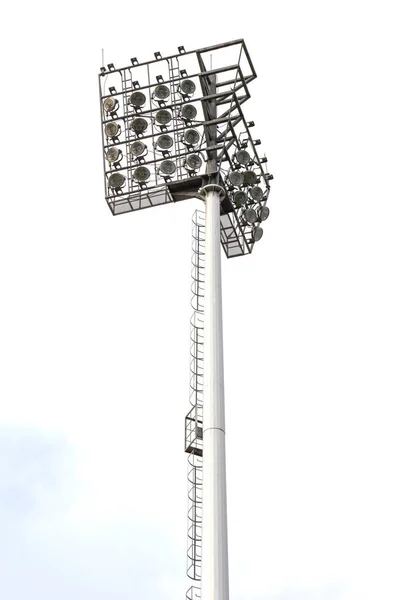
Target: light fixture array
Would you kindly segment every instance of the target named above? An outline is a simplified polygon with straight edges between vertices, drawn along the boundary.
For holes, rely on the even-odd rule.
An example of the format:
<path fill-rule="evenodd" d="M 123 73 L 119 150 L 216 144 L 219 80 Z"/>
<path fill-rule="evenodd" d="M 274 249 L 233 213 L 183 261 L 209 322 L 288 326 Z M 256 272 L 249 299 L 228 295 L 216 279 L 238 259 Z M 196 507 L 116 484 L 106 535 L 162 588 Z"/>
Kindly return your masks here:
<path fill-rule="evenodd" d="M 199 188 L 211 181 L 211 174 L 226 191 L 226 197 L 221 206 L 221 242 L 228 257 L 249 253 L 263 234 L 261 225 L 268 217 L 270 209 L 266 206 L 271 176 L 264 170 L 265 159 L 260 160 L 256 148 L 260 141 L 252 139 L 248 129 L 252 124 L 245 121 L 241 106 L 249 98 L 248 85 L 256 75 L 243 39 L 190 52 L 180 46 L 178 54 L 164 58 L 157 52 L 154 60 L 142 63 L 133 57 L 130 66 L 118 69 L 112 64 L 102 68 L 99 76 L 103 143 L 106 200 L 114 215 L 197 196 Z M 206 67 L 211 55 L 214 67 Z"/>
<path fill-rule="evenodd" d="M 195 121 L 198 111 L 195 102 L 200 103 L 193 96 L 196 91 L 196 84 L 186 77 L 178 82 L 168 81 L 169 85 L 156 82 L 140 88 L 139 83 L 135 81 L 135 92 L 128 84 L 128 90 L 115 97 L 111 95 L 104 98 L 102 104 L 104 135 L 105 169 L 107 192 L 107 198 L 114 207 L 118 205 L 119 198 L 128 199 L 141 192 L 149 191 L 171 181 L 194 176 L 202 167 L 204 160 L 201 154 L 201 141 L 204 134 L 201 122 Z M 110 91 L 117 95 L 115 86 Z"/>
<path fill-rule="evenodd" d="M 263 223 L 269 218 L 269 209 L 267 202 L 270 190 L 270 181 L 273 177 L 264 168 L 267 162 L 266 156 L 260 159 L 257 148 L 260 144 L 260 140 L 253 140 L 249 129 L 254 126 L 254 122 L 246 122 L 240 106 L 237 102 L 233 112 L 233 117 L 224 133 L 226 144 L 220 160 L 220 167 L 226 191 L 237 217 L 238 224 L 248 247 L 260 240 L 263 235 Z"/>

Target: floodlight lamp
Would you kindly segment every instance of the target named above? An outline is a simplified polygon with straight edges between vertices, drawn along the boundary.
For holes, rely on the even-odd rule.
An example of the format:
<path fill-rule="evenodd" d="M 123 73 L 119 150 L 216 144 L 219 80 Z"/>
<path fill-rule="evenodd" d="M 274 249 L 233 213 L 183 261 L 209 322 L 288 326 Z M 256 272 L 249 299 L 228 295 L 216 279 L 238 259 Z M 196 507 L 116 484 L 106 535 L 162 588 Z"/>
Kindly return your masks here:
<path fill-rule="evenodd" d="M 149 179 L 150 175 L 150 172 L 148 168 L 144 166 L 139 166 L 134 170 L 133 175 L 135 179 L 139 182 L 144 182 Z"/>
<path fill-rule="evenodd" d="M 255 227 L 252 233 L 252 238 L 254 242 L 256 242 L 260 240 L 262 238 L 263 234 L 263 230 L 260 226 L 256 226 L 258 227 Z"/>
<path fill-rule="evenodd" d="M 254 185 L 257 181 L 257 176 L 255 172 L 250 170 L 246 171 L 245 171 L 243 175 L 243 180 L 245 185 Z"/>
<path fill-rule="evenodd" d="M 144 153 L 147 149 L 147 146 L 141 141 L 137 140 L 132 143 L 129 147 L 129 151 L 130 155 L 134 157 L 138 157 L 144 154 Z"/>
<path fill-rule="evenodd" d="M 168 110 L 162 109 L 156 113 L 155 118 L 157 124 L 165 126 L 166 125 L 172 120 L 172 116 L 170 112 Z"/>
<path fill-rule="evenodd" d="M 166 85 L 160 84 L 155 87 L 154 92 L 154 97 L 160 100 L 164 100 L 168 98 L 170 94 L 170 90 L 169 89 Z"/>
<path fill-rule="evenodd" d="M 246 150 L 242 149 L 236 153 L 236 159 L 239 164 L 244 166 L 248 164 L 250 161 L 251 160 L 250 155 Z"/>
<path fill-rule="evenodd" d="M 171 160 L 165 160 L 160 163 L 160 172 L 163 174 L 168 176 L 174 174 L 176 170 L 176 166 L 175 163 Z"/>
<path fill-rule="evenodd" d="M 197 110 L 194 105 L 187 104 L 182 106 L 181 112 L 182 118 L 188 121 L 195 119 L 197 114 Z"/>
<path fill-rule="evenodd" d="M 183 135 L 182 142 L 187 145 L 192 146 L 194 146 L 198 144 L 200 140 L 200 135 L 197 130 L 193 129 L 186 129 Z"/>
<path fill-rule="evenodd" d="M 199 155 L 194 154 L 192 154 L 186 157 L 186 166 L 191 170 L 197 170 L 201 168 L 202 164 L 202 160 Z"/>
<path fill-rule="evenodd" d="M 247 208 L 245 211 L 243 216 L 245 220 L 248 224 L 254 224 L 257 220 L 257 215 L 256 211 L 252 208 Z"/>
<path fill-rule="evenodd" d="M 105 112 L 110 114 L 111 113 L 115 112 L 118 108 L 119 104 L 117 99 L 112 97 L 108 97 L 104 100 L 103 107 Z"/>
<path fill-rule="evenodd" d="M 131 104 L 136 108 L 138 108 L 142 106 L 146 103 L 146 98 L 145 94 L 139 91 L 136 91 L 131 94 L 130 99 L 129 99 Z"/>
<path fill-rule="evenodd" d="M 144 133 L 147 129 L 148 125 L 148 123 L 145 119 L 141 117 L 136 117 L 138 118 L 133 119 L 130 124 L 130 129 L 134 131 L 136 134 L 140 134 Z"/>
<path fill-rule="evenodd" d="M 244 206 L 248 199 L 248 198 L 245 192 L 241 191 L 236 191 L 233 196 L 233 199 L 236 207 L 238 208 L 242 206 Z"/>
<path fill-rule="evenodd" d="M 229 174 L 229 179 L 232 185 L 236 186 L 234 187 L 240 187 L 243 183 L 243 173 L 242 173 L 238 171 L 231 171 Z"/>
<path fill-rule="evenodd" d="M 260 220 L 263 221 L 267 220 L 267 219 L 269 216 L 270 211 L 268 207 L 266 206 L 262 206 L 258 211 L 258 215 Z"/>
<path fill-rule="evenodd" d="M 110 122 L 105 124 L 105 135 L 106 133 L 107 138 L 115 138 L 119 133 L 120 129 L 119 125 L 115 122 Z"/>
<path fill-rule="evenodd" d="M 162 134 L 157 140 L 156 144 L 159 148 L 163 150 L 167 150 L 171 148 L 173 145 L 173 139 L 170 135 L 166 134 Z"/>
<path fill-rule="evenodd" d="M 106 158 L 109 163 L 111 164 L 115 163 L 119 161 L 122 154 L 121 150 L 117 149 L 119 148 L 111 147 L 113 148 L 109 148 L 106 154 Z"/>
<path fill-rule="evenodd" d="M 196 87 L 195 83 L 191 80 L 187 79 L 183 79 L 180 83 L 180 92 L 185 95 L 191 95 L 195 92 L 196 88 Z"/>
<path fill-rule="evenodd" d="M 112 174 L 111 175 L 108 180 L 109 187 L 113 189 L 118 189 L 122 188 L 125 184 L 126 180 L 125 176 L 121 173 L 117 172 Z"/>
<path fill-rule="evenodd" d="M 262 188 L 258 186 L 253 186 L 255 187 L 250 188 L 249 193 L 253 200 L 258 202 L 262 200 L 263 196 L 263 192 Z"/>

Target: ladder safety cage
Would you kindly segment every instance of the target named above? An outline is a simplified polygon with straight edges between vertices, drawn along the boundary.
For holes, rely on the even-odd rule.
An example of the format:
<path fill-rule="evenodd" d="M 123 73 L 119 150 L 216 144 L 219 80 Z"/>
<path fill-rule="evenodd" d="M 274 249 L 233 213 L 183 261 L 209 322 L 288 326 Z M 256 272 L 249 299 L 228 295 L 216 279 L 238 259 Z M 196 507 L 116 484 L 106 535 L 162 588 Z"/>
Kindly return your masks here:
<path fill-rule="evenodd" d="M 202 506 L 203 450 L 203 386 L 204 364 L 204 286 L 205 264 L 204 248 L 205 240 L 205 216 L 203 211 L 196 210 L 193 216 L 192 225 L 191 303 L 193 313 L 190 322 L 190 409 L 185 419 L 185 451 L 188 455 L 188 524 L 187 576 L 193 580 L 201 581 Z M 187 593 L 187 598 L 194 599 L 200 598 L 200 589 L 192 586 Z"/>

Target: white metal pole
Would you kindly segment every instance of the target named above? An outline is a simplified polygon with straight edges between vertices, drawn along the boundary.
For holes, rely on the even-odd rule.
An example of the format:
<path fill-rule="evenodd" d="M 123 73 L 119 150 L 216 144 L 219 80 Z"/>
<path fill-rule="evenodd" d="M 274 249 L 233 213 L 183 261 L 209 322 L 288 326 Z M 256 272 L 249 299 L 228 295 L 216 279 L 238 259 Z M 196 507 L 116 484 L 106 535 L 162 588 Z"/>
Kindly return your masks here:
<path fill-rule="evenodd" d="M 201 194 L 205 200 L 206 213 L 205 224 L 205 262 L 204 339 L 203 451 L 202 543 L 201 592 L 201 600 L 229 600 L 227 520 L 226 483 L 224 384 L 222 311 L 221 274 L 220 217 L 220 202 L 225 191 L 218 185 L 210 184 L 201 189 Z"/>

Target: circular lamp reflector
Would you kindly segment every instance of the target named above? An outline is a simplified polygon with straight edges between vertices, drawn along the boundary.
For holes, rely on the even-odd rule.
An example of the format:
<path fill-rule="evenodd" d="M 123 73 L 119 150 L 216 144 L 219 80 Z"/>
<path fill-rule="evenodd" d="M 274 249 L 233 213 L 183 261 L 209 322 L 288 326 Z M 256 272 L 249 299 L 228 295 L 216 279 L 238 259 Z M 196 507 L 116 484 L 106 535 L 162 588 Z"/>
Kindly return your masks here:
<path fill-rule="evenodd" d="M 150 178 L 150 172 L 148 168 L 144 166 L 139 166 L 134 170 L 133 175 L 136 180 L 140 182 L 143 182 Z"/>
<path fill-rule="evenodd" d="M 114 189 L 117 188 L 122 188 L 125 183 L 125 176 L 121 173 L 114 173 L 109 177 L 108 182 L 110 187 Z"/>
<path fill-rule="evenodd" d="M 162 84 L 155 86 L 154 92 L 154 96 L 160 100 L 164 100 L 168 98 L 170 94 L 170 90 L 169 89 L 166 85 Z"/>
<path fill-rule="evenodd" d="M 197 114 L 197 110 L 194 105 L 187 104 L 182 107 L 181 112 L 183 118 L 187 120 L 194 120 Z"/>
<path fill-rule="evenodd" d="M 199 143 L 200 137 L 199 133 L 194 129 L 189 129 L 184 132 L 183 139 L 184 143 L 193 146 Z"/>
<path fill-rule="evenodd" d="M 243 175 L 241 172 L 237 171 L 231 171 L 229 174 L 229 179 L 232 185 L 236 186 L 237 187 L 243 184 Z"/>
<path fill-rule="evenodd" d="M 138 140 L 138 141 L 133 142 L 129 147 L 129 151 L 131 155 L 135 157 L 138 156 L 142 155 L 145 151 L 146 149 L 146 145 L 142 142 Z"/>
<path fill-rule="evenodd" d="M 196 88 L 196 86 L 194 82 L 188 79 L 183 79 L 180 83 L 180 89 L 184 94 L 189 95 L 193 94 Z"/>
<path fill-rule="evenodd" d="M 247 185 L 254 185 L 257 181 L 257 177 L 254 171 L 249 170 L 244 172 L 244 184 Z"/>
<path fill-rule="evenodd" d="M 106 158 L 109 163 L 113 163 L 117 162 L 119 158 L 121 153 L 119 149 L 115 148 L 109 148 L 106 154 Z"/>
<path fill-rule="evenodd" d="M 106 98 L 103 104 L 104 111 L 108 113 L 110 113 L 112 112 L 117 108 L 118 104 L 117 100 L 115 98 L 109 97 L 107 98 Z"/>
<path fill-rule="evenodd" d="M 119 127 L 117 123 L 113 122 L 110 122 L 105 125 L 105 131 L 106 135 L 108 138 L 112 138 L 118 135 L 119 129 Z"/>
<path fill-rule="evenodd" d="M 244 205 L 248 199 L 246 193 L 242 191 L 238 191 L 236 192 L 235 192 L 233 197 L 235 205 L 238 207 Z"/>
<path fill-rule="evenodd" d="M 239 164 L 243 165 L 247 165 L 250 161 L 250 157 L 249 153 L 245 150 L 241 149 L 243 150 L 239 150 L 236 154 L 236 158 Z"/>
<path fill-rule="evenodd" d="M 255 223 L 257 219 L 257 215 L 255 210 L 252 208 L 248 208 L 244 213 L 244 217 L 248 224 L 253 224 Z"/>
<path fill-rule="evenodd" d="M 261 207 L 259 211 L 259 217 L 261 221 L 265 221 L 268 217 L 270 212 L 268 207 L 266 206 L 262 207 Z"/>
<path fill-rule="evenodd" d="M 260 240 L 262 238 L 263 234 L 263 229 L 260 227 L 255 227 L 252 233 L 253 240 L 256 242 Z"/>
<path fill-rule="evenodd" d="M 261 201 L 263 197 L 263 192 L 262 188 L 258 186 L 255 186 L 251 188 L 249 192 L 253 200 L 257 201 Z"/>
<path fill-rule="evenodd" d="M 171 113 L 168 110 L 162 109 L 156 113 L 155 119 L 158 124 L 165 125 L 169 123 L 171 121 L 172 117 Z"/>
<path fill-rule="evenodd" d="M 146 102 L 146 98 L 145 94 L 139 91 L 136 91 L 131 94 L 130 99 L 130 103 L 135 107 L 139 107 L 143 106 Z"/>
<path fill-rule="evenodd" d="M 199 169 L 202 166 L 202 162 L 201 157 L 195 154 L 190 154 L 192 155 L 187 156 L 186 163 L 189 168 L 195 170 Z"/>
<path fill-rule="evenodd" d="M 162 134 L 157 140 L 157 146 L 163 150 L 166 150 L 172 147 L 173 143 L 173 141 L 172 137 L 167 134 Z"/>
<path fill-rule="evenodd" d="M 174 162 L 171 160 L 165 160 L 161 162 L 160 167 L 160 171 L 164 174 L 168 175 L 172 175 L 176 170 L 176 166 Z"/>
<path fill-rule="evenodd" d="M 142 117 L 138 117 L 132 120 L 130 124 L 130 127 L 135 133 L 140 134 L 145 132 L 148 126 L 148 125 L 147 121 L 143 118 Z"/>

